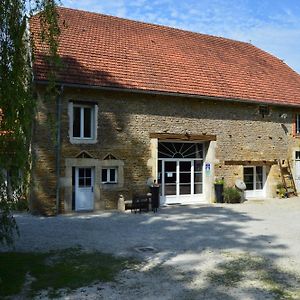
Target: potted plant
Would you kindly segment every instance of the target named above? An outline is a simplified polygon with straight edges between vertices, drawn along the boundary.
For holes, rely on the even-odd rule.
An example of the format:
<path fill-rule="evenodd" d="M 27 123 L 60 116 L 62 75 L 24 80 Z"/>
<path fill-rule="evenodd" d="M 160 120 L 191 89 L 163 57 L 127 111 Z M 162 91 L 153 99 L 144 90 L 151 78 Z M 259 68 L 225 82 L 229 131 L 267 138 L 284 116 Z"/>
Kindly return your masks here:
<path fill-rule="evenodd" d="M 285 198 L 286 196 L 287 191 L 286 190 L 284 186 L 283 187 L 283 183 L 282 185 L 281 183 L 277 185 L 276 192 L 279 198 Z"/>
<path fill-rule="evenodd" d="M 220 179 L 216 179 L 214 185 L 216 198 L 216 202 L 219 203 L 224 203 L 223 190 L 224 192 L 224 178 Z"/>

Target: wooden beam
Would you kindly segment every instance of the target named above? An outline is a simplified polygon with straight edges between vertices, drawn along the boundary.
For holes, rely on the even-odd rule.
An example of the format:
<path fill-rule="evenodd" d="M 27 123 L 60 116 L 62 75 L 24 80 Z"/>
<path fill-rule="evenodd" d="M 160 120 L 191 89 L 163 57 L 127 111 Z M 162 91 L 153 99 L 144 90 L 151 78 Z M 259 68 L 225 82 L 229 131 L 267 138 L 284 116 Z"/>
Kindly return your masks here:
<path fill-rule="evenodd" d="M 150 138 L 156 138 L 162 140 L 171 140 L 190 141 L 216 141 L 216 135 L 201 135 L 185 134 L 181 134 L 163 133 L 150 133 Z"/>
<path fill-rule="evenodd" d="M 249 165 L 260 166 L 269 165 L 273 165 L 277 164 L 277 160 L 259 160 L 261 161 L 243 160 L 238 161 L 232 160 L 228 160 L 223 162 L 225 163 L 223 164 L 228 165 L 241 165 L 245 166 Z"/>

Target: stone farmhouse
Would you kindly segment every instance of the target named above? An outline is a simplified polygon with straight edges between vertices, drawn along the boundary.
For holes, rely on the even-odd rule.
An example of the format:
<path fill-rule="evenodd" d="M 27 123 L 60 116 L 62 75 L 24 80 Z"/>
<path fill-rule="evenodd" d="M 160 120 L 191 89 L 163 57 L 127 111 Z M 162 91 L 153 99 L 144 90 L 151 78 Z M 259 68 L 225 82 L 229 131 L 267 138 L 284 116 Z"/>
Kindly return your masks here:
<path fill-rule="evenodd" d="M 46 53 L 39 36 L 40 28 L 36 17 L 32 18 L 30 29 L 36 45 L 35 54 L 34 76 L 37 89 L 38 110 L 35 128 L 33 150 L 35 156 L 31 210 L 44 212 L 57 206 L 61 212 L 112 209 L 116 208 L 120 194 L 126 199 L 150 191 L 147 182 L 155 181 L 160 184 L 160 200 L 162 204 L 183 203 L 211 203 L 215 200 L 214 180 L 224 178 L 226 186 L 233 186 L 237 179 L 245 180 L 247 199 L 276 197 L 276 185 L 282 181 L 278 160 L 289 160 L 296 184 L 300 190 L 300 76 L 281 60 L 249 43 L 104 15 L 66 8 L 58 8 L 61 27 L 59 53 L 63 62 L 57 78 L 59 94 L 55 102 L 45 101 L 48 67 Z M 54 139 L 47 117 L 50 112 L 54 116 L 58 131 Z"/>

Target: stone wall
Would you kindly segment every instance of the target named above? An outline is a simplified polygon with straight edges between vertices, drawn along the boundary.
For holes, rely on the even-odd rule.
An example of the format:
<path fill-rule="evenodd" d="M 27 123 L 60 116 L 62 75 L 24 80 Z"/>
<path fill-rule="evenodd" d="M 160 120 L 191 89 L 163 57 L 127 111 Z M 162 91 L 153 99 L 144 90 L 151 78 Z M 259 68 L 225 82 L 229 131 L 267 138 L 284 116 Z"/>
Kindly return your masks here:
<path fill-rule="evenodd" d="M 123 192 L 128 196 L 147 192 L 146 181 L 153 173 L 153 163 L 149 163 L 152 154 L 150 133 L 170 133 L 204 135 L 217 135 L 215 146 L 214 173 L 210 176 L 219 177 L 224 177 L 227 185 L 232 185 L 236 178 L 242 178 L 242 166 L 225 165 L 225 161 L 260 161 L 291 157 L 292 150 L 300 146 L 300 142 L 292 137 L 293 108 L 271 107 L 271 115 L 262 117 L 259 113 L 257 104 L 251 104 L 236 102 L 202 100 L 191 98 L 103 91 L 65 88 L 63 96 L 62 119 L 62 164 L 61 169 L 63 180 L 65 176 L 65 158 L 75 158 L 81 150 L 86 150 L 96 159 L 102 160 L 109 152 L 119 160 L 124 161 L 124 187 L 117 190 L 100 190 L 100 200 L 106 208 L 115 208 L 117 204 L 117 194 Z M 55 194 L 54 151 L 53 147 L 49 145 L 49 130 L 45 124 L 45 108 L 39 105 L 39 113 L 35 138 L 35 149 L 37 156 L 35 171 L 35 183 L 38 188 L 35 193 L 34 202 L 51 202 Z M 92 101 L 98 102 L 98 140 L 96 144 L 71 144 L 69 137 L 69 127 L 68 104 L 69 100 Z M 271 166 L 269 174 L 273 192 L 278 180 L 278 170 L 276 166 Z M 283 113 L 288 114 L 285 120 L 279 116 Z M 62 202 L 66 200 L 62 190 Z M 56 104 L 49 104 L 53 110 Z M 39 95 L 44 94 L 41 89 Z"/>

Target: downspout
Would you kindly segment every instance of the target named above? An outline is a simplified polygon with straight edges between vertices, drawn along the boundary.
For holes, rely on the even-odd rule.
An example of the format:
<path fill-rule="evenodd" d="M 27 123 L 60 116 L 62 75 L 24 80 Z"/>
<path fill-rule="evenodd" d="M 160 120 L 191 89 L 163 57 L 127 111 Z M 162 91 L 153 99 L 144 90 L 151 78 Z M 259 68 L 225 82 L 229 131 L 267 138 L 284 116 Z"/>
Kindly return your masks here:
<path fill-rule="evenodd" d="M 56 175 L 56 214 L 59 214 L 60 194 L 60 190 L 61 186 L 60 182 L 61 172 L 61 121 L 62 107 L 61 109 L 62 103 L 62 96 L 64 88 L 64 87 L 65 86 L 61 85 L 56 98 L 56 110 L 57 114 L 56 127 Z"/>

